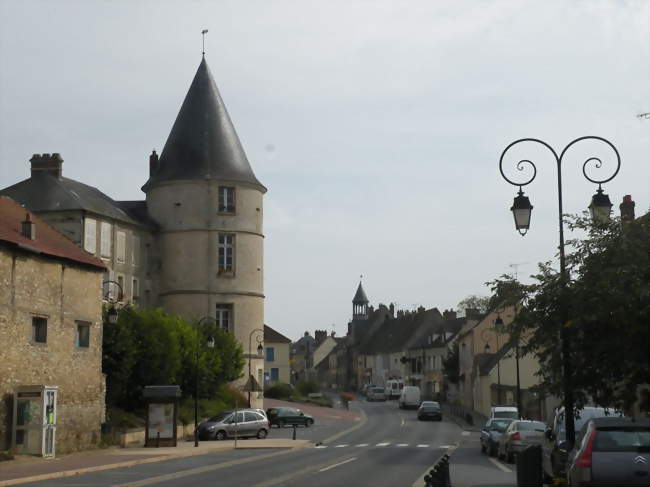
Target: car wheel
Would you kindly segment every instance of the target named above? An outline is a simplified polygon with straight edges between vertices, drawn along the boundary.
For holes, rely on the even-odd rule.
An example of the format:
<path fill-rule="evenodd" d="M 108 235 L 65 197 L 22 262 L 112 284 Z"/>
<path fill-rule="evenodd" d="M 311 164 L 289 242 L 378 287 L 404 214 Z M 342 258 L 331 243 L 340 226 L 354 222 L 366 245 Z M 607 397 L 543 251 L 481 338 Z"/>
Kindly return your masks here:
<path fill-rule="evenodd" d="M 222 430 L 219 430 L 215 435 L 215 440 L 222 441 L 226 439 L 226 432 Z"/>
<path fill-rule="evenodd" d="M 264 439 L 267 437 L 268 433 L 266 429 L 260 429 L 259 431 L 258 429 L 257 435 L 256 435 L 258 439 Z"/>
<path fill-rule="evenodd" d="M 305 427 L 309 427 L 313 425 L 314 421 L 311 419 L 307 419 L 305 422 Z"/>

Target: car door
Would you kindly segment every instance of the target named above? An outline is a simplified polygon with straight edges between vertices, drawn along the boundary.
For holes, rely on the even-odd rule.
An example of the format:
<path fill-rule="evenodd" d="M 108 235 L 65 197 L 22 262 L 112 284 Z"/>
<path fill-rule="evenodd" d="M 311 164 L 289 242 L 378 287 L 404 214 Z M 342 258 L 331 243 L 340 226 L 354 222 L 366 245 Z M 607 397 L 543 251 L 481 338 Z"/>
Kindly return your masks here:
<path fill-rule="evenodd" d="M 244 414 L 244 421 L 243 436 L 253 436 L 257 434 L 258 419 L 255 412 L 246 411 Z"/>
<path fill-rule="evenodd" d="M 233 414 L 229 424 L 227 431 L 228 436 L 233 437 L 239 437 L 243 436 L 244 420 L 244 413 L 240 411 L 236 412 L 238 413 Z"/>

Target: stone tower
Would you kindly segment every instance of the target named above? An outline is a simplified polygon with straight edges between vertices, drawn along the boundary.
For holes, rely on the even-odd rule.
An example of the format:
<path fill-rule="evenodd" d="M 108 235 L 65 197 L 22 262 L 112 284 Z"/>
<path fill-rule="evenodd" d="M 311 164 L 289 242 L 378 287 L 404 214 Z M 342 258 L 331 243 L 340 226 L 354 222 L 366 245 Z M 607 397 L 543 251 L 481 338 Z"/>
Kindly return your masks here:
<path fill-rule="evenodd" d="M 221 327 L 233 333 L 242 345 L 253 375 L 263 384 L 264 359 L 257 357 L 256 349 L 263 339 L 264 317 L 263 272 L 263 196 L 267 189 L 255 177 L 204 57 L 200 63 L 159 159 L 155 152 L 150 156 L 150 177 L 143 187 L 149 213 L 159 225 L 158 250 L 160 257 L 158 304 L 169 312 L 193 319 L 213 317 Z M 234 384 L 239 386 L 248 379 L 248 363 L 244 367 L 244 377 Z M 252 407 L 261 407 L 256 394 L 252 394 Z"/>
<path fill-rule="evenodd" d="M 360 282 L 352 302 L 353 304 L 353 320 L 366 320 L 368 317 L 368 304 L 369 302 L 361 282 Z"/>

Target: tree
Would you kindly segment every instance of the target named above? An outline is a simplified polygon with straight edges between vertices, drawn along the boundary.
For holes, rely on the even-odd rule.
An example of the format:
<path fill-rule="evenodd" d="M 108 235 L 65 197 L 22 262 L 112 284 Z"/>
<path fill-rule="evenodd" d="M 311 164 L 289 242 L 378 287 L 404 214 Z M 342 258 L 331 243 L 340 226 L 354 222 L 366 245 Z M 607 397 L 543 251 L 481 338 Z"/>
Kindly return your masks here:
<path fill-rule="evenodd" d="M 494 292 L 501 292 L 501 299 L 518 299 L 522 306 L 512 326 L 512 332 L 527 337 L 527 343 L 523 345 L 522 352 L 534 354 L 542 365 L 539 374 L 541 387 L 553 394 L 562 396 L 562 358 L 559 343 L 560 326 L 564 326 L 571 345 L 572 374 L 569 385 L 574 392 L 577 407 L 593 402 L 598 405 L 628 410 L 637 399 L 637 385 L 650 382 L 650 367 L 648 355 L 650 312 L 650 215 L 645 216 L 626 224 L 616 220 L 608 224 L 594 224 L 583 218 L 571 217 L 569 229 L 584 231 L 584 237 L 571 240 L 567 243 L 567 269 L 570 277 L 564 288 L 559 272 L 548 262 L 540 264 L 532 285 L 515 287 L 508 275 L 491 282 Z M 567 312 L 568 320 L 562 324 L 563 312 Z"/>
<path fill-rule="evenodd" d="M 459 382 L 460 369 L 459 362 L 459 346 L 457 340 L 449 346 L 447 355 L 443 361 L 443 372 L 449 382 L 456 384 Z"/>
<path fill-rule="evenodd" d="M 490 297 L 484 296 L 473 295 L 469 295 L 466 297 L 457 304 L 457 309 L 459 313 L 463 313 L 469 308 L 478 310 L 478 312 L 483 313 L 487 312 L 489 308 Z"/>

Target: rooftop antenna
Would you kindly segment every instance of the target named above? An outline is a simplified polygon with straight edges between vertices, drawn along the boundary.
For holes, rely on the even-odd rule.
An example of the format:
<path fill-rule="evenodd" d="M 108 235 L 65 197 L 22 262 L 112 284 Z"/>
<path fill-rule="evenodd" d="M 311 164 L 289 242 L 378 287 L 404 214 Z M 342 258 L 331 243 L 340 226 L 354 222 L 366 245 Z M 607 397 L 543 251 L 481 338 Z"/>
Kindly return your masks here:
<path fill-rule="evenodd" d="M 650 112 L 645 112 L 647 113 L 639 113 L 636 117 L 640 119 L 650 119 Z"/>
<path fill-rule="evenodd" d="M 521 263 L 512 263 L 508 266 L 514 269 L 515 279 L 517 282 L 518 280 L 518 269 L 519 267 L 530 263 L 529 262 L 525 262 Z"/>
<path fill-rule="evenodd" d="M 205 54 L 205 34 L 209 33 L 207 29 L 203 29 L 201 33 L 202 35 L 202 55 L 204 58 Z"/>

